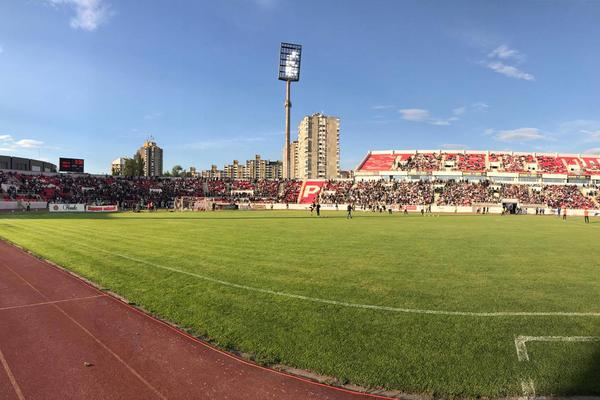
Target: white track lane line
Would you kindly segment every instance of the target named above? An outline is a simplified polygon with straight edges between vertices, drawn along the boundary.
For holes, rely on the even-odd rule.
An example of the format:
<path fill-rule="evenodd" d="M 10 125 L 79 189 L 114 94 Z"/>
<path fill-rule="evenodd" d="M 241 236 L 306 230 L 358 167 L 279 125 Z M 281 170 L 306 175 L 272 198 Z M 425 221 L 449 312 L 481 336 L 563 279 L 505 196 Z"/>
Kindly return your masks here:
<path fill-rule="evenodd" d="M 167 400 L 167 398 L 161 393 L 143 377 L 142 377 L 140 373 L 131 366 L 90 331 L 70 315 L 57 304 L 52 304 L 52 306 L 70 320 L 84 332 L 94 341 L 103 348 L 116 359 L 157 396 L 160 400 Z M 43 297 L 46 298 L 44 294 L 32 284 L 6 264 L 2 263 L 6 269 L 7 269 L 15 275 Z"/>
<path fill-rule="evenodd" d="M 105 294 L 96 295 L 76 298 L 67 299 L 36 303 L 21 305 L 5 307 L 0 308 L 0 311 L 11 310 L 25 308 L 41 306 L 46 305 L 50 305 L 59 303 L 79 301 L 80 300 L 84 300 L 98 298 L 108 296 Z"/>
<path fill-rule="evenodd" d="M 25 398 L 20 387 L 17 382 L 3 353 L 1 349 L 0 350 L 0 363 L 3 367 L 15 392 L 19 400 L 25 400 Z"/>

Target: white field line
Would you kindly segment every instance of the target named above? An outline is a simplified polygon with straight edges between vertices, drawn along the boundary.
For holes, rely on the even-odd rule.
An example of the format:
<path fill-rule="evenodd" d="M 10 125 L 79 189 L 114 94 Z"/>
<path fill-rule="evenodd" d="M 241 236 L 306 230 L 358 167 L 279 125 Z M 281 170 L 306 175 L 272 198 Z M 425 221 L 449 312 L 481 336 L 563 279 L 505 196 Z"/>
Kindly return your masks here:
<path fill-rule="evenodd" d="M 533 380 L 532 379 L 522 380 L 521 385 L 523 393 L 523 398 L 527 399 L 534 398 L 535 398 L 535 384 Z"/>
<path fill-rule="evenodd" d="M 514 341 L 519 362 L 529 361 L 529 357 L 526 345 L 527 342 L 600 342 L 600 336 L 517 336 Z M 521 381 L 521 385 L 524 398 L 529 399 L 536 398 L 535 389 L 535 382 L 530 378 Z"/>
<path fill-rule="evenodd" d="M 405 308 L 355 303 L 312 297 L 267 289 L 259 288 L 230 282 L 191 272 L 186 271 L 136 258 L 126 255 L 92 246 L 82 243 L 77 244 L 98 251 L 138 263 L 169 271 L 183 274 L 224 286 L 277 296 L 307 301 L 346 307 L 403 313 L 424 314 L 450 316 L 496 317 L 515 316 L 535 317 L 552 316 L 581 317 L 600 317 L 600 312 L 512 312 L 508 311 L 490 312 L 478 312 L 435 310 Z"/>
<path fill-rule="evenodd" d="M 529 357 L 526 346 L 527 342 L 594 342 L 600 342 L 600 336 L 517 336 L 515 339 L 515 345 L 519 361 L 529 361 Z"/>

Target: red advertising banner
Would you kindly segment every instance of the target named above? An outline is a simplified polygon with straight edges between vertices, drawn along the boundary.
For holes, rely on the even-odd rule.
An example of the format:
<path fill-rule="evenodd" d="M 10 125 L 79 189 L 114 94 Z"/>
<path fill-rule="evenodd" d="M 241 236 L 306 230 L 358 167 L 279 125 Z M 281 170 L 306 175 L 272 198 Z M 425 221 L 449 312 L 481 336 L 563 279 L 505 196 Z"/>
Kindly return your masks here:
<path fill-rule="evenodd" d="M 91 206 L 90 204 L 86 209 L 87 212 L 117 212 L 118 210 L 118 206 L 116 205 L 93 206 Z"/>
<path fill-rule="evenodd" d="M 310 204 L 317 200 L 318 196 L 320 193 L 325 183 L 325 181 L 308 180 L 303 183 L 298 199 L 298 204 Z"/>

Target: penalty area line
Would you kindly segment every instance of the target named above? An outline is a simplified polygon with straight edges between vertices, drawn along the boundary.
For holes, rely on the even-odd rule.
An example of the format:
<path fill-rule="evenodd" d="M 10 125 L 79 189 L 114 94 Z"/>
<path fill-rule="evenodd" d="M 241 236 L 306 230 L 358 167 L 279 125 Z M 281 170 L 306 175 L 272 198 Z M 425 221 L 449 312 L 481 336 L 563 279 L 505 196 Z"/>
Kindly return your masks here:
<path fill-rule="evenodd" d="M 530 361 L 526 345 L 527 342 L 562 342 L 566 343 L 583 342 L 600 342 L 600 336 L 517 336 L 514 341 L 518 359 L 521 362 Z M 528 399 L 536 397 L 535 391 L 535 383 L 533 379 L 529 378 L 521 380 L 521 386 L 524 398 Z"/>
<path fill-rule="evenodd" d="M 111 251 L 99 248 L 82 243 L 78 244 L 82 246 L 144 265 L 190 276 L 209 282 L 229 287 L 255 292 L 277 296 L 319 303 L 352 308 L 367 309 L 400 313 L 425 314 L 433 315 L 450 316 L 491 317 L 509 317 L 513 316 L 534 317 L 556 316 L 575 317 L 600 317 L 600 312 L 513 312 L 509 311 L 485 312 L 454 311 L 404 308 L 347 302 L 335 300 L 319 298 L 255 287 L 226 281 L 195 273 L 178 269 Z"/>

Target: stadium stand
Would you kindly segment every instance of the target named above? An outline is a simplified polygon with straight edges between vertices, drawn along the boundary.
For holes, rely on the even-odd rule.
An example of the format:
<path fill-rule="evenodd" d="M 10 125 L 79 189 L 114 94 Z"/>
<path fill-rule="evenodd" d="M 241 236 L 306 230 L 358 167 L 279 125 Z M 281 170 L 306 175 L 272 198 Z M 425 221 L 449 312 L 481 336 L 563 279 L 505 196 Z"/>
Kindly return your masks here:
<path fill-rule="evenodd" d="M 392 170 L 394 162 L 398 156 L 394 154 L 375 154 L 369 153 L 366 158 L 363 162 L 359 169 L 367 171 Z"/>
<path fill-rule="evenodd" d="M 424 172 L 446 171 L 450 170 L 468 173 L 485 173 L 489 172 L 524 173 L 557 174 L 571 175 L 594 174 L 600 173 L 600 156 L 547 154 L 543 153 L 522 153 L 470 151 L 381 151 L 368 153 L 364 160 L 356 171 L 360 173 L 393 171 Z"/>
<path fill-rule="evenodd" d="M 319 184 L 318 200 L 324 204 L 343 204 L 352 203 L 362 208 L 381 206 L 435 205 L 440 206 L 471 206 L 479 204 L 502 204 L 506 201 L 527 205 L 574 208 L 599 208 L 600 156 L 471 151 L 432 151 L 403 150 L 397 151 L 369 152 L 356 170 L 354 179 L 330 180 Z M 191 177 L 181 178 L 164 177 L 144 178 L 131 178 L 107 176 L 26 172 L 25 171 L 0 171 L 0 201 L 29 201 L 62 203 L 117 204 L 126 210 L 136 204 L 152 202 L 158 207 L 171 207 L 176 198 L 209 198 L 228 203 L 297 203 L 304 183 L 298 180 L 241 180 Z"/>

